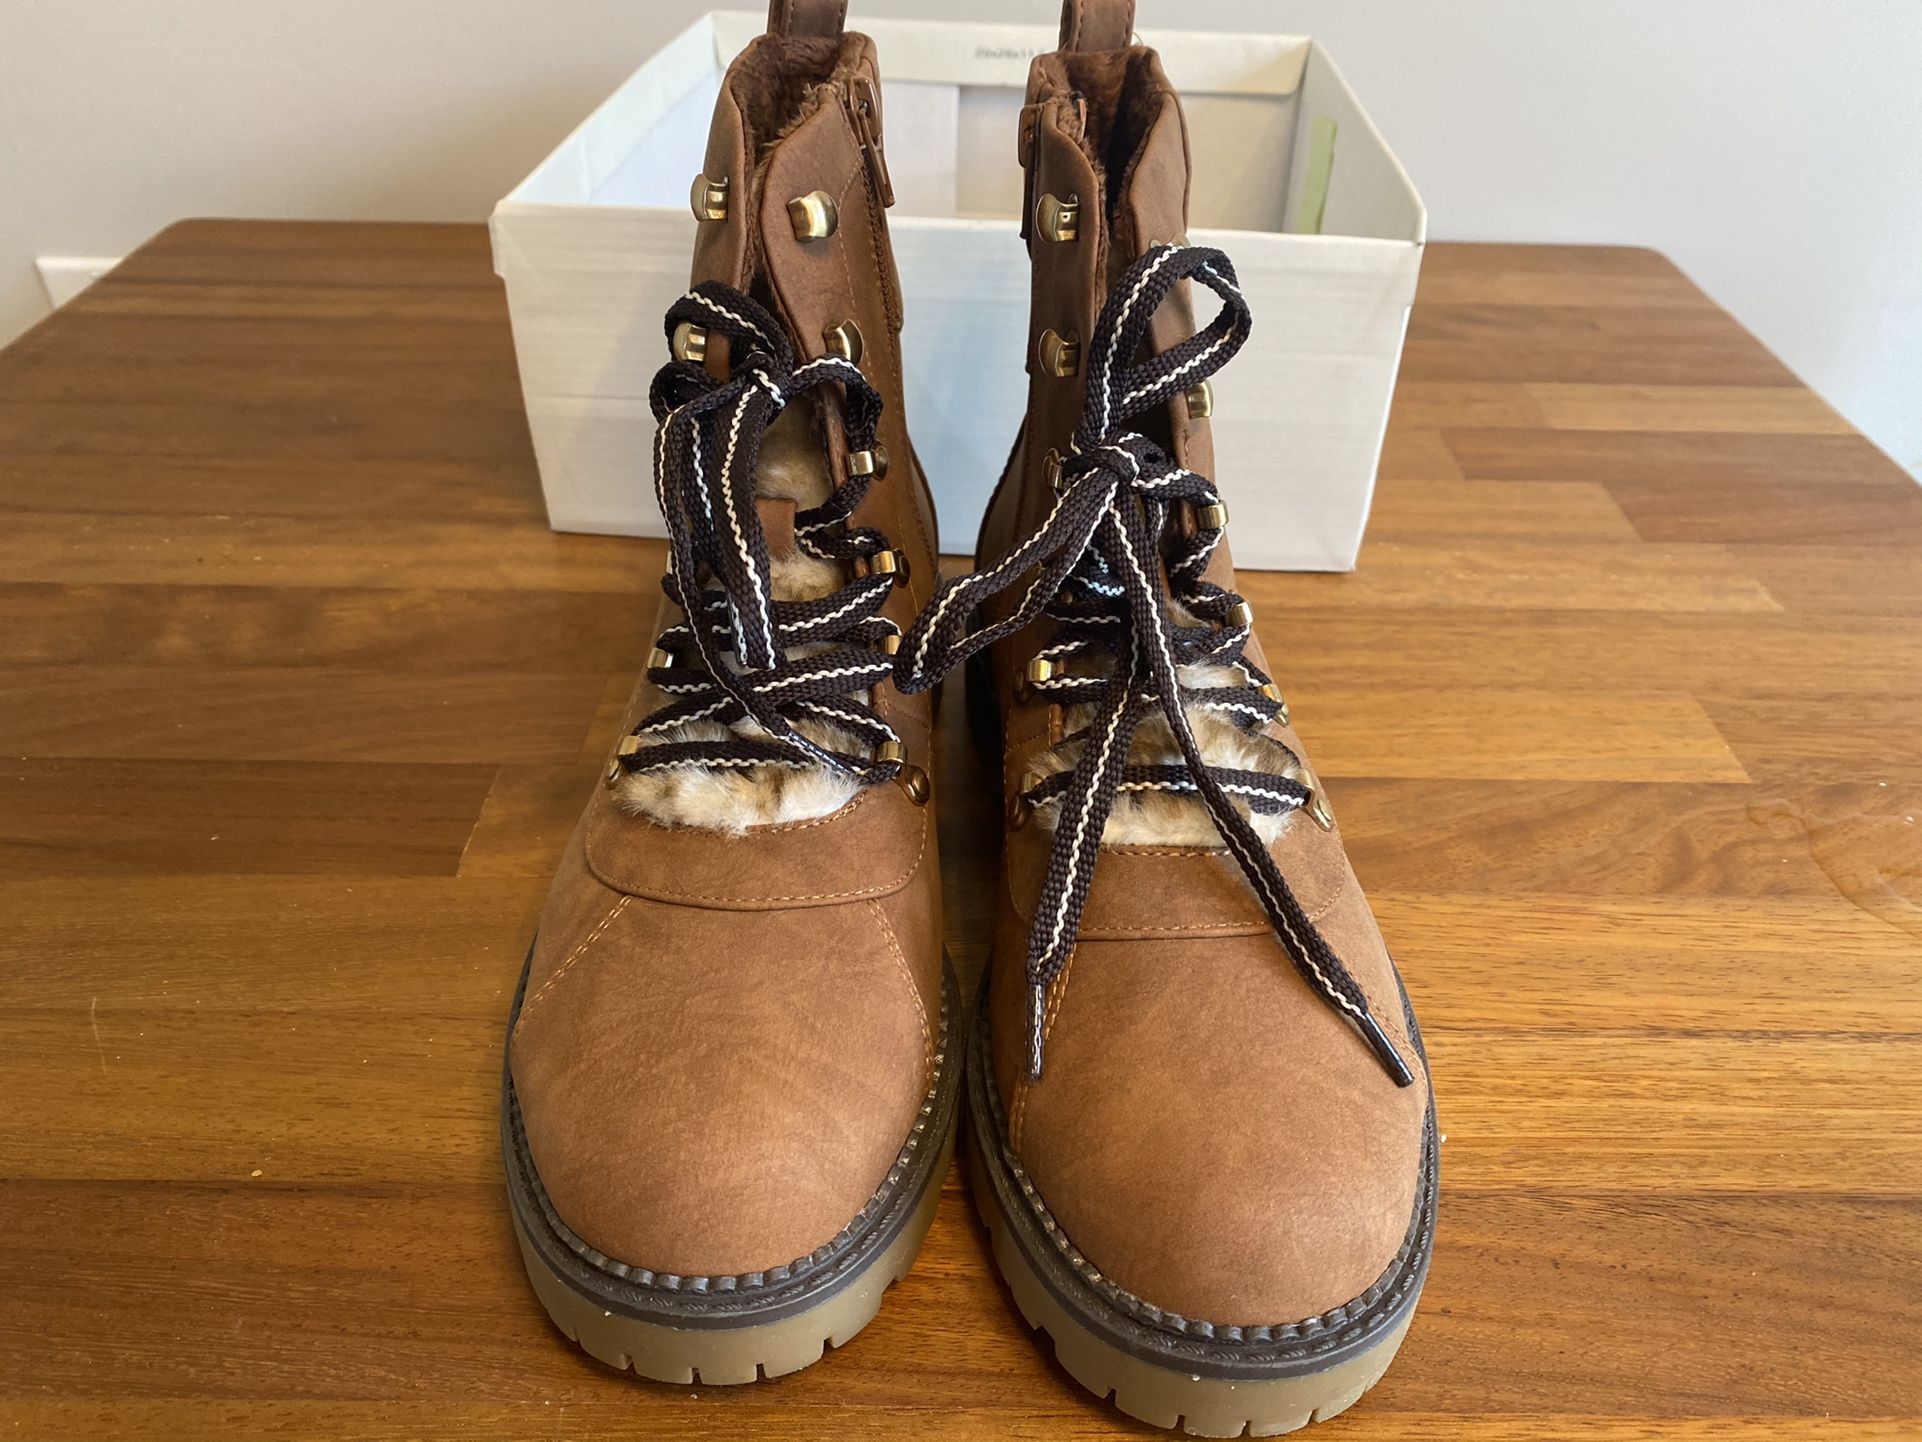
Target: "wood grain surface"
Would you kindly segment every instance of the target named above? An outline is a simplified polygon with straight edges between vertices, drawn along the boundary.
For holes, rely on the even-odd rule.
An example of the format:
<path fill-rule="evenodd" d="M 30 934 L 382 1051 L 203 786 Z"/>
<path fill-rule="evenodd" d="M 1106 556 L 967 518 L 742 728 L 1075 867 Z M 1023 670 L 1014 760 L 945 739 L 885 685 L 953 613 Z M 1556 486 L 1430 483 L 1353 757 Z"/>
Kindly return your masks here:
<path fill-rule="evenodd" d="M 190 222 L 171 229 L 0 357 L 0 1334 L 0 1436 L 113 1438 L 1054 1438 L 1146 1433 L 1082 1393 L 1016 1319 L 953 1177 L 922 1260 L 866 1333 L 807 1373 L 754 1389 L 669 1389 L 605 1371 L 555 1334 L 525 1284 L 505 1216 L 494 1113 L 505 1007 L 551 871 L 644 654 L 662 548 L 546 530 L 502 301 L 480 228 Z M 1429 253 L 1369 539 L 1355 575 L 1243 575 L 1247 592 L 1430 1036 L 1444 1131 L 1444 1205 L 1432 1281 L 1407 1348 L 1378 1391 L 1320 1435 L 1359 1439 L 1902 1439 L 1922 1431 L 1922 492 L 1661 257 L 1641 250 L 1436 245 Z M 955 723 L 939 771 L 952 951 L 978 973 L 996 863 L 996 805 Z"/>

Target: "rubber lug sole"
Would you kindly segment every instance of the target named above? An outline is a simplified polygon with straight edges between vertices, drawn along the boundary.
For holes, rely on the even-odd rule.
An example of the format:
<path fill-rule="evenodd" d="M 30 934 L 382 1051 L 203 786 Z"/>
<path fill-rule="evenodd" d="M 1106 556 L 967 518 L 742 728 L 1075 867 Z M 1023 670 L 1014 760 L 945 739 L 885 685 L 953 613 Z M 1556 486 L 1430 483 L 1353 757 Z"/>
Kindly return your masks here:
<path fill-rule="evenodd" d="M 1434 1175 L 1431 1149 L 1427 1202 L 1414 1221 L 1418 1247 L 1409 1265 L 1412 1286 L 1364 1345 L 1348 1345 L 1330 1353 L 1326 1362 L 1277 1366 L 1273 1375 L 1208 1375 L 1152 1361 L 1100 1335 L 1087 1318 L 1105 1305 L 1093 1296 L 1066 1302 L 1059 1277 L 1051 1284 L 1028 1253 L 1039 1241 L 1032 1223 L 1020 1228 L 1003 1202 L 1009 1170 L 988 1148 L 999 1149 L 985 1088 L 994 1084 L 985 1052 L 985 1029 L 978 1025 L 969 1058 L 967 1172 L 974 1208 L 988 1231 L 994 1257 L 1018 1309 L 1030 1328 L 1046 1332 L 1062 1367 L 1085 1388 L 1140 1421 L 1202 1437 L 1272 1436 L 1287 1433 L 1340 1414 L 1360 1399 L 1388 1370 L 1412 1323 L 1432 1241 Z M 976 1004 L 985 1016 L 985 995 Z"/>
<path fill-rule="evenodd" d="M 828 1348 L 844 1346 L 876 1317 L 886 1290 L 909 1273 L 939 1204 L 939 1181 L 927 1188 L 906 1227 L 881 1254 L 843 1287 L 802 1313 L 775 1321 L 718 1329 L 677 1329 L 603 1309 L 561 1280 L 535 1251 L 517 1217 L 516 1235 L 533 1289 L 558 1329 L 598 1361 L 655 1381 L 674 1384 L 731 1385 L 751 1383 L 798 1371 L 821 1359 Z M 952 1131 L 938 1158 L 937 1175 L 944 1175 L 952 1152 Z"/>

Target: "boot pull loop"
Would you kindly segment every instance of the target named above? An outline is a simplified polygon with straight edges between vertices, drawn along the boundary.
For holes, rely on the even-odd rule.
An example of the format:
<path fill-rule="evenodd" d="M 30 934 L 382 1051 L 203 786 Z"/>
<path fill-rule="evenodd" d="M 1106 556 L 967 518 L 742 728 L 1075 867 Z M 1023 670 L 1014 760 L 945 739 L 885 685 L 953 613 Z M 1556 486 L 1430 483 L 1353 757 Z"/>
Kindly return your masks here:
<path fill-rule="evenodd" d="M 1062 51 L 1103 51 L 1127 48 L 1131 44 L 1134 27 L 1134 0 L 1064 0 L 1059 45 Z"/>
<path fill-rule="evenodd" d="M 768 33 L 780 36 L 802 36 L 839 40 L 843 33 L 848 0 L 770 0 Z"/>

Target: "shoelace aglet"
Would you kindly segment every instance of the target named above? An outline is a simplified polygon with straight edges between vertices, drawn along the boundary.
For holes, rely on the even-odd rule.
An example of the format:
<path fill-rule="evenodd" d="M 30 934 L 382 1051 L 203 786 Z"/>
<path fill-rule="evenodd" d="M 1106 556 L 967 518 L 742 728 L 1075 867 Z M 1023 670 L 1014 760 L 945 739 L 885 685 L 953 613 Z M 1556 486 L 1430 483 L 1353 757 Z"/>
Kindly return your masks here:
<path fill-rule="evenodd" d="M 1364 1012 L 1354 1017 L 1356 1025 L 1397 1086 L 1406 1087 L 1414 1085 L 1416 1077 L 1377 1020 L 1369 1013 Z"/>

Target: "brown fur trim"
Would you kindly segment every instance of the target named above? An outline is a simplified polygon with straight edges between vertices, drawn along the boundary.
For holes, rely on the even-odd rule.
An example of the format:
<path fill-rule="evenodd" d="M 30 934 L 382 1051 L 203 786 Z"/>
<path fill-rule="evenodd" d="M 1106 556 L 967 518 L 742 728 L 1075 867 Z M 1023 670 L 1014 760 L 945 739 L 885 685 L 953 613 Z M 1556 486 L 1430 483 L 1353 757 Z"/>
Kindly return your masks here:
<path fill-rule="evenodd" d="M 1169 106 L 1180 104 L 1155 51 L 1147 46 L 1133 46 L 1126 49 L 1096 52 L 1062 52 L 1042 57 L 1038 63 L 1048 89 L 1078 97 L 1085 108 L 1080 144 L 1101 183 L 1110 227 L 1119 225 L 1118 199 L 1125 194 L 1148 137 Z M 1116 239 L 1133 248 L 1136 237 L 1117 234 Z"/>
<path fill-rule="evenodd" d="M 761 766 L 736 770 L 689 769 L 627 775 L 620 784 L 617 800 L 627 809 L 664 825 L 696 827 L 738 834 L 756 826 L 783 824 L 830 815 L 851 800 L 857 788 L 851 777 L 824 767 Z M 833 485 L 810 398 L 803 395 L 783 411 L 764 435 L 757 468 L 757 492 L 791 501 L 803 511 L 826 501 Z M 847 582 L 843 566 L 799 551 L 771 557 L 771 591 L 778 600 L 814 599 L 833 594 Z M 802 719 L 795 728 L 814 741 L 842 751 L 860 751 L 861 742 L 829 723 Z M 728 730 L 713 722 L 692 722 L 652 738 L 652 743 L 724 739 Z M 742 736 L 764 735 L 756 724 L 744 721 L 732 729 Z"/>
<path fill-rule="evenodd" d="M 1163 792 L 1137 792 L 1118 795 L 1103 832 L 1102 845 L 1150 845 L 1218 849 L 1225 843 L 1200 798 Z M 1186 715 L 1206 761 L 1211 765 L 1300 777 L 1299 759 L 1282 743 L 1262 733 L 1247 731 L 1211 712 L 1189 708 Z M 1157 714 L 1145 721 L 1137 731 L 1129 755 L 1131 765 L 1183 764 L 1184 758 L 1165 718 Z M 1182 668 L 1182 684 L 1195 689 L 1243 684 L 1247 678 L 1236 668 L 1210 666 Z M 1039 755 L 1032 766 L 1043 776 L 1073 769 L 1080 757 L 1081 742 L 1066 742 Z M 1290 822 L 1293 812 L 1268 815 L 1253 813 L 1237 799 L 1236 804 L 1265 843 L 1274 841 Z M 1070 708 L 1064 719 L 1069 732 L 1086 728 L 1095 717 L 1091 705 Z M 1045 829 L 1052 829 L 1059 814 L 1059 805 L 1051 802 L 1036 809 L 1035 820 Z"/>

